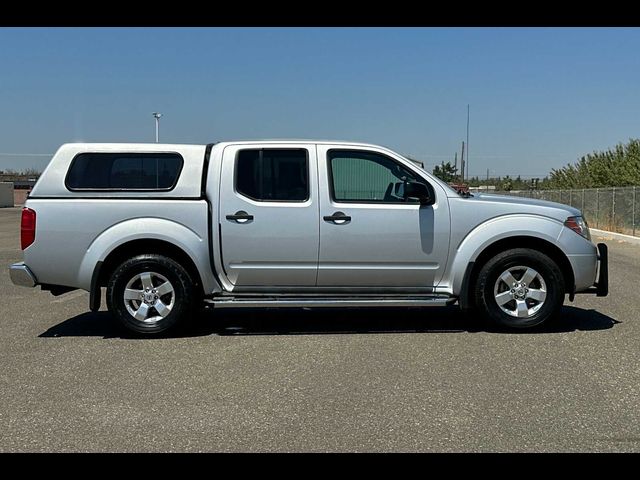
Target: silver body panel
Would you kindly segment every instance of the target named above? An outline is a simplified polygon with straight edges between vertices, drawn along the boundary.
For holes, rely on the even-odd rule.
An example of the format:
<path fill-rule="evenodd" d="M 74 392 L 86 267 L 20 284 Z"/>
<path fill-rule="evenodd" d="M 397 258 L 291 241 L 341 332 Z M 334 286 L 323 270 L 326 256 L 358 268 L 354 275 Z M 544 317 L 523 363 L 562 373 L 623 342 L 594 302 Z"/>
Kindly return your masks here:
<path fill-rule="evenodd" d="M 524 236 L 544 240 L 558 247 L 571 261 L 572 255 L 586 255 L 591 257 L 592 271 L 582 268 L 577 272 L 573 264 L 576 283 L 582 289 L 594 284 L 597 261 L 597 249 L 593 243 L 565 227 L 563 223 L 568 216 L 580 215 L 580 212 L 572 207 L 551 202 L 515 197 L 492 195 L 481 195 L 465 198 L 456 195 L 449 198 L 452 222 L 448 264 L 446 269 L 446 273 L 438 287 L 438 291 L 455 295 L 460 292 L 466 268 L 469 263 L 476 260 L 483 250 L 495 242 L 510 237 Z"/>
<path fill-rule="evenodd" d="M 597 271 L 597 250 L 594 244 L 562 225 L 568 216 L 579 215 L 580 211 L 565 205 L 528 199 L 486 195 L 462 198 L 444 183 L 391 150 L 374 145 L 324 141 L 279 141 L 227 142 L 214 145 L 211 150 L 202 197 L 205 145 L 121 144 L 69 144 L 61 147 L 41 176 L 25 205 L 37 212 L 36 241 L 24 251 L 24 260 L 35 282 L 90 290 L 94 268 L 119 246 L 133 240 L 158 239 L 177 245 L 195 262 L 206 293 L 277 292 L 348 292 L 352 288 L 354 297 L 370 289 L 377 294 L 406 292 L 407 300 L 432 304 L 439 299 L 408 298 L 419 289 L 454 298 L 460 293 L 466 268 L 483 250 L 498 240 L 515 236 L 532 237 L 552 243 L 564 253 L 572 266 L 577 292 L 593 286 Z M 332 201 L 328 186 L 327 152 L 330 148 L 369 150 L 387 155 L 431 184 L 435 193 L 434 205 L 345 203 Z M 168 192 L 69 192 L 63 182 L 73 157 L 80 152 L 119 152 L 178 152 L 184 159 L 184 168 L 174 189 Z M 308 150 L 310 195 L 305 202 L 257 202 L 234 192 L 234 158 L 240 148 L 303 148 Z M 353 219 L 340 225 L 323 221 L 322 217 L 342 210 Z M 225 216 L 242 210 L 254 215 L 254 220 L 243 223 L 227 220 Z M 11 267 L 11 276 L 19 284 L 32 283 L 23 276 L 25 269 Z M 370 298 L 349 300 L 357 305 L 378 303 Z M 313 302 L 330 306 L 330 297 Z"/>
<path fill-rule="evenodd" d="M 102 261 L 116 248 L 130 241 L 144 239 L 162 240 L 176 245 L 189 255 L 197 266 L 206 291 L 211 292 L 217 287 L 209 264 L 207 214 L 207 203 L 203 200 L 87 199 L 77 200 L 71 199 L 29 199 L 26 205 L 37 212 L 36 241 L 24 251 L 24 260 L 41 283 L 69 286 L 89 290 L 94 269 L 98 261 Z"/>

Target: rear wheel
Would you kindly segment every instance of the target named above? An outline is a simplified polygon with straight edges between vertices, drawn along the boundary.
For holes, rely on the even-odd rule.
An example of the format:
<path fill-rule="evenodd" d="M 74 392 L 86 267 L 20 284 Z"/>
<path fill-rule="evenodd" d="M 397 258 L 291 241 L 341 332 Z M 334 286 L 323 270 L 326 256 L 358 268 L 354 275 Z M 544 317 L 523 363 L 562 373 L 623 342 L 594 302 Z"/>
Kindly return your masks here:
<path fill-rule="evenodd" d="M 539 325 L 549 320 L 558 313 L 563 303 L 565 289 L 563 275 L 556 263 L 548 256 L 536 250 L 521 248 L 506 251 L 490 259 L 480 270 L 476 284 L 476 304 L 494 323 L 511 328 L 527 328 Z"/>
<path fill-rule="evenodd" d="M 190 318 L 194 296 L 193 283 L 186 270 L 172 259 L 161 255 L 147 254 L 139 255 L 124 262 L 113 272 L 107 286 L 107 305 L 112 314 L 128 329 L 136 333 L 157 334 L 172 330 Z"/>

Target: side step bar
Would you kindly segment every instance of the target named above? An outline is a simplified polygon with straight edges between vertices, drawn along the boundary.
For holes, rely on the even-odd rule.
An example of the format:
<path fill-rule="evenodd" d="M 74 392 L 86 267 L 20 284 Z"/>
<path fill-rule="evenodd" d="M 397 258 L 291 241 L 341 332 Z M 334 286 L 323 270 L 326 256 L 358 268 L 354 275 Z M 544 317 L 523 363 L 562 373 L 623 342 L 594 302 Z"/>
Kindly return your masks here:
<path fill-rule="evenodd" d="M 205 299 L 205 305 L 220 308 L 230 308 L 247 307 L 258 308 L 305 307 L 407 307 L 436 306 L 446 306 L 455 302 L 457 298 L 444 295 L 401 296 L 397 296 L 357 297 L 284 297 L 245 297 L 217 297 Z"/>

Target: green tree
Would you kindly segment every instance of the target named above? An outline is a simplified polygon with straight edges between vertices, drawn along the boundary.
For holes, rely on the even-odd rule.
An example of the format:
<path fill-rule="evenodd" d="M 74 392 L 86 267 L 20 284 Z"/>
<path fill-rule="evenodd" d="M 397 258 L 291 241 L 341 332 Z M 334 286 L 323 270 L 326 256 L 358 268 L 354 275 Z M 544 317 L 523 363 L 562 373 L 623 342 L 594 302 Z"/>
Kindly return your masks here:
<path fill-rule="evenodd" d="M 437 177 L 446 182 L 451 182 L 456 180 L 457 174 L 457 168 L 449 162 L 444 163 L 446 162 L 442 161 L 441 165 L 436 165 L 433 170 L 433 174 Z"/>
<path fill-rule="evenodd" d="M 513 189 L 513 181 L 508 175 L 501 179 L 497 185 L 497 189 L 509 192 Z"/>

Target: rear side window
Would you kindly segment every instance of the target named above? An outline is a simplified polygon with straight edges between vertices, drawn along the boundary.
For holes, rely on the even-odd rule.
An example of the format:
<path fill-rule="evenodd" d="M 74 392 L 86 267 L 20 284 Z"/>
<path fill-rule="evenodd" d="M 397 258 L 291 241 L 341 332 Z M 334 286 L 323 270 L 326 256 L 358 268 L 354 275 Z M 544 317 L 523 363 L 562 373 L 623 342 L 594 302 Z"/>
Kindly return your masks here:
<path fill-rule="evenodd" d="M 306 149 L 247 149 L 238 151 L 236 161 L 235 188 L 238 193 L 257 201 L 306 201 L 309 197 L 309 181 L 307 153 Z"/>
<path fill-rule="evenodd" d="M 177 181 L 183 165 L 183 159 L 178 153 L 83 153 L 76 156 L 72 162 L 66 180 L 66 187 L 71 190 L 146 190 L 167 191 L 173 189 Z"/>

